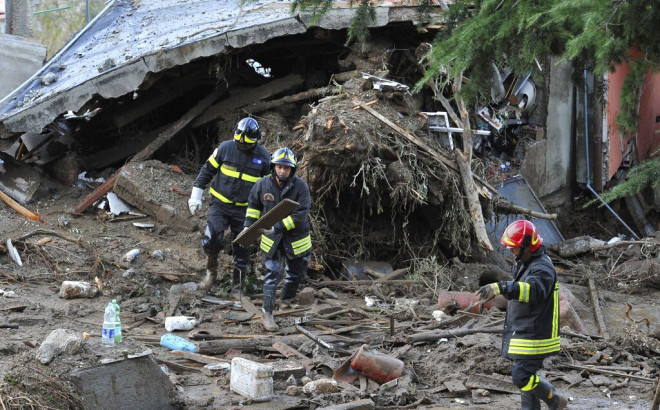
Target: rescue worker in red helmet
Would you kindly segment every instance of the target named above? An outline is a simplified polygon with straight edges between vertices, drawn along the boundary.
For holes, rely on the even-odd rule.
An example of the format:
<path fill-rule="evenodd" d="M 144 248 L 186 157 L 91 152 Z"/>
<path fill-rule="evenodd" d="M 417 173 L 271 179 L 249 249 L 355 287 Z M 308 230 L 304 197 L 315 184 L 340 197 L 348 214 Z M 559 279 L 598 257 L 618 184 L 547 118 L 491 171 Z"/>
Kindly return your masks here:
<path fill-rule="evenodd" d="M 260 248 L 263 253 L 266 271 L 264 275 L 264 292 L 262 312 L 262 323 L 267 331 L 274 331 L 279 328 L 273 317 L 273 311 L 275 303 L 276 289 L 283 273 L 285 274 L 280 300 L 280 308 L 290 305 L 295 297 L 299 287 L 306 274 L 312 247 L 310 232 L 309 215 L 311 204 L 311 197 L 307 183 L 295 175 L 297 162 L 293 152 L 287 147 L 275 150 L 271 158 L 272 175 L 261 179 L 255 184 L 250 193 L 245 221 L 246 229 L 283 200 L 287 198 L 300 204 L 289 216 L 279 221 L 271 228 L 261 234 Z"/>
<path fill-rule="evenodd" d="M 545 252 L 544 242 L 533 223 L 526 220 L 518 220 L 508 225 L 501 238 L 500 244 L 509 249 L 515 257 L 515 263 L 513 267 L 513 281 L 501 281 L 483 286 L 477 292 L 481 300 L 485 301 L 501 294 L 508 300 L 502 347 L 502 356 L 513 360 L 512 375 L 513 382 L 521 391 L 522 410 L 540 410 L 540 400 L 544 401 L 550 409 L 565 409 L 568 401 L 557 392 L 550 382 L 536 373 L 542 368 L 544 358 L 560 351 L 559 320 L 559 282 L 552 262 Z"/>
<path fill-rule="evenodd" d="M 259 123 L 253 118 L 248 117 L 240 120 L 235 130 L 233 139 L 222 142 L 214 151 L 201 169 L 193 185 L 191 197 L 188 202 L 190 211 L 193 215 L 202 207 L 202 192 L 210 182 L 210 190 L 211 198 L 207 222 L 201 244 L 207 256 L 206 275 L 199 286 L 204 290 L 210 290 L 217 278 L 219 253 L 224 247 L 224 231 L 229 228 L 233 239 L 242 231 L 250 191 L 257 181 L 270 172 L 270 156 L 267 150 L 258 143 L 261 137 Z M 242 287 L 248 268 L 250 248 L 240 245 L 232 245 L 233 257 L 233 270 L 231 295 L 236 300 L 240 300 Z"/>

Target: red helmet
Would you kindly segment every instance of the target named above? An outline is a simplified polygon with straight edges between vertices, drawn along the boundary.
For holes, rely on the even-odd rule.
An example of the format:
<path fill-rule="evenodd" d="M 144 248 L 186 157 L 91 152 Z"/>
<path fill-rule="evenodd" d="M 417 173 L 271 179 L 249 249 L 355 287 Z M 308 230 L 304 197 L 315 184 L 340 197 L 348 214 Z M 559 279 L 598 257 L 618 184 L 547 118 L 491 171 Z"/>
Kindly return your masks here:
<path fill-rule="evenodd" d="M 524 220 L 517 220 L 509 225 L 504 232 L 500 241 L 501 245 L 510 248 L 519 248 L 528 249 L 533 252 L 539 249 L 543 242 L 543 240 L 537 231 L 536 227 L 530 221 Z"/>

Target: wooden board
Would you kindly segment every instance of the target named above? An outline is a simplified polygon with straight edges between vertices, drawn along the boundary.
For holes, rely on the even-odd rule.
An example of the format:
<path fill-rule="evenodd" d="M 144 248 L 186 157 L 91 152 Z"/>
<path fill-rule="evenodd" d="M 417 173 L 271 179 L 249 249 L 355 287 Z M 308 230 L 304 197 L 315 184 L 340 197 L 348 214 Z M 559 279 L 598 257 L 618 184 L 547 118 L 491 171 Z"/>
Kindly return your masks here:
<path fill-rule="evenodd" d="M 253 244 L 261 234 L 261 230 L 271 228 L 276 223 L 283 219 L 296 209 L 300 204 L 289 199 L 284 199 L 259 219 L 247 230 L 238 235 L 232 244 L 246 245 L 245 246 Z"/>

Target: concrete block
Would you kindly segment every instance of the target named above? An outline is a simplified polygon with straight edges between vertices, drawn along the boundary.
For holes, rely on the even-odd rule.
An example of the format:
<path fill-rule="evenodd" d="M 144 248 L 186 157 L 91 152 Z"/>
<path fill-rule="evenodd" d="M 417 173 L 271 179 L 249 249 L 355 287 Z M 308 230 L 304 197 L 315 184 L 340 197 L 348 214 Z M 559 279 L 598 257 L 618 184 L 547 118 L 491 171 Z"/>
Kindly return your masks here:
<path fill-rule="evenodd" d="M 36 358 L 43 364 L 49 364 L 56 357 L 63 353 L 71 354 L 75 354 L 80 350 L 82 342 L 82 337 L 78 332 L 68 329 L 56 329 L 49 334 L 47 338 L 43 341 L 36 354 Z"/>
<path fill-rule="evenodd" d="M 147 355 L 132 359 L 123 360 L 89 368 L 74 370 L 71 375 L 72 381 L 82 398 L 86 409 L 99 408 L 110 408 L 140 410 L 172 409 L 176 408 L 177 394 L 172 383 L 152 357 Z"/>
<path fill-rule="evenodd" d="M 4 172 L 0 171 L 0 190 L 22 205 L 28 204 L 47 195 L 51 188 L 61 188 L 43 172 L 24 163 L 16 160 L 11 156 L 3 152 L 0 152 L 0 159 L 3 163 L 3 168 Z"/>
<path fill-rule="evenodd" d="M 273 365 L 273 378 L 277 380 L 286 380 L 292 376 L 299 379 L 306 375 L 306 368 L 299 364 L 285 363 L 283 364 Z"/>
<path fill-rule="evenodd" d="M 327 288 L 323 288 L 319 290 L 319 292 L 320 296 L 326 299 L 338 299 L 338 296 L 331 290 Z"/>
<path fill-rule="evenodd" d="M 187 198 L 173 191 L 176 185 L 180 189 L 191 189 L 193 181 L 191 177 L 171 171 L 167 165 L 154 160 L 137 163 L 129 163 L 123 168 L 118 177 L 113 190 L 120 197 L 141 211 L 153 217 L 157 220 L 177 230 L 192 231 L 198 229 L 199 217 L 192 217 L 189 212 L 187 204 Z"/>
<path fill-rule="evenodd" d="M 314 296 L 315 292 L 314 288 L 309 287 L 305 287 L 302 291 L 299 292 L 298 299 L 298 304 L 303 306 L 307 306 L 311 305 L 314 301 Z"/>
<path fill-rule="evenodd" d="M 3 77 L 0 83 L 0 100 L 12 92 L 38 71 L 43 65 L 46 59 L 47 47 L 33 40 L 17 36 L 5 34 L 0 34 L 0 61 L 2 61 L 3 71 Z"/>

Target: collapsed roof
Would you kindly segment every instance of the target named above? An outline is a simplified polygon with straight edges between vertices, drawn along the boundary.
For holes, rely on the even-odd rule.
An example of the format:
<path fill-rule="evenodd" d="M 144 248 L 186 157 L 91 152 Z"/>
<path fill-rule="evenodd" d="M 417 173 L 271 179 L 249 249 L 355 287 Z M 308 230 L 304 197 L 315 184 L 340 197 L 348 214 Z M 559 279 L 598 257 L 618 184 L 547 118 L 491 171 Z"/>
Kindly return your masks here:
<path fill-rule="evenodd" d="M 306 33 L 311 30 L 312 14 L 308 12 L 291 15 L 291 2 L 251 2 L 243 4 L 234 0 L 193 0 L 182 3 L 168 0 L 138 1 L 114 0 L 89 24 L 83 29 L 34 76 L 0 102 L 0 139 L 7 139 L 26 132 L 39 133 L 68 112 L 84 114 L 94 99 L 113 99 L 147 88 L 158 74 L 175 67 L 192 63 L 199 59 L 226 54 L 234 50 L 260 44 L 279 37 Z M 376 7 L 376 18 L 371 27 L 379 27 L 395 22 L 416 22 L 420 15 L 417 7 L 393 6 Z M 353 9 L 338 6 L 330 10 L 318 23 L 317 27 L 334 30 L 348 28 L 353 15 Z M 193 82 L 193 75 L 182 82 L 184 86 Z M 299 47 L 313 46 L 311 40 Z M 441 12 L 438 6 L 433 12 Z M 62 129 L 61 123 L 54 128 Z"/>

